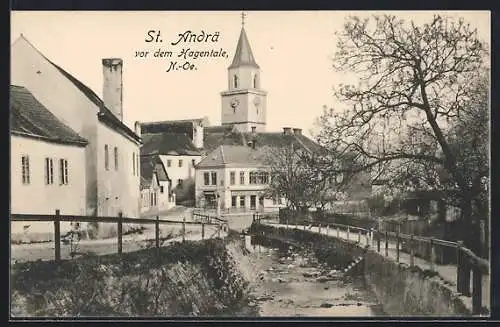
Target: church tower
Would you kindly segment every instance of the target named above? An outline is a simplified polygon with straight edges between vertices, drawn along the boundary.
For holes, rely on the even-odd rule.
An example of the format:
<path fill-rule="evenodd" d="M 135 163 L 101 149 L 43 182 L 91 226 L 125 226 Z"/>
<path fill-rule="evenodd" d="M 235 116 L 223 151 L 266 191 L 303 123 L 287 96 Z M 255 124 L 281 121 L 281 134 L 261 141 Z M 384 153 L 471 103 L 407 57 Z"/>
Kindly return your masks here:
<path fill-rule="evenodd" d="M 266 125 L 266 98 L 267 92 L 261 89 L 260 82 L 260 68 L 255 60 L 248 40 L 244 26 L 244 18 L 245 14 L 242 14 L 242 27 L 234 56 L 232 63 L 228 68 L 228 91 L 221 92 L 222 102 L 221 122 L 223 126 L 232 125 L 242 132 L 248 132 L 254 130 L 257 132 L 261 132 L 265 131 Z"/>

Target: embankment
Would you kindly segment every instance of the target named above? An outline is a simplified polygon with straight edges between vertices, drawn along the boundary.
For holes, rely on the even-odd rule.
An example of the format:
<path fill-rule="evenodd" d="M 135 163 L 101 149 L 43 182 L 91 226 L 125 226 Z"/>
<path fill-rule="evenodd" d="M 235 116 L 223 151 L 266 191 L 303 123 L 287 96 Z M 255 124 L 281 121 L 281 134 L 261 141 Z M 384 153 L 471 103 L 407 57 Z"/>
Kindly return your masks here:
<path fill-rule="evenodd" d="M 291 239 L 293 242 L 314 243 L 314 248 L 323 249 L 330 254 L 324 253 L 335 259 L 344 258 L 344 262 L 348 261 L 349 257 L 353 259 L 360 255 L 364 257 L 361 272 L 364 276 L 365 280 L 381 304 L 385 313 L 390 316 L 470 316 L 471 314 L 458 295 L 433 272 L 395 262 L 393 259 L 383 256 L 368 248 L 363 248 L 352 242 L 322 235 L 308 231 L 291 229 L 278 228 L 271 226 L 253 224 L 251 230 L 254 234 Z"/>
<path fill-rule="evenodd" d="M 204 241 L 176 243 L 158 250 L 153 248 L 119 255 L 96 256 L 84 257 L 59 263 L 51 262 L 33 262 L 11 265 L 11 315 L 15 317 L 46 316 L 135 316 L 214 316 L 234 315 L 251 316 L 255 314 L 248 304 L 247 289 L 249 283 L 255 274 L 251 270 L 252 264 L 246 261 L 237 244 L 217 239 Z"/>

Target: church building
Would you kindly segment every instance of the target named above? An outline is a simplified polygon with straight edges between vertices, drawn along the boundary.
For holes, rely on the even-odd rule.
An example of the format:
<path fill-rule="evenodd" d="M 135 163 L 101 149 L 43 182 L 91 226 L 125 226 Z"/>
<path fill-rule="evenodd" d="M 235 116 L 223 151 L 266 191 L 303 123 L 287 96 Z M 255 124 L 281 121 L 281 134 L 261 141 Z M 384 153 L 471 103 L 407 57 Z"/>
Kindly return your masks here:
<path fill-rule="evenodd" d="M 264 199 L 262 195 L 266 185 L 266 179 L 260 179 L 258 184 L 252 176 L 266 171 L 265 166 L 252 152 L 257 152 L 264 147 L 286 147 L 294 144 L 303 148 L 310 153 L 320 150 L 319 145 L 302 134 L 302 130 L 298 128 L 284 127 L 282 131 L 267 131 L 267 93 L 261 84 L 261 71 L 253 54 L 243 23 L 232 61 L 227 69 L 227 90 L 221 91 L 221 125 L 211 126 L 206 119 L 201 119 L 138 123 L 144 144 L 141 150 L 141 156 L 159 154 L 162 158 L 167 159 L 165 149 L 169 149 L 168 158 L 172 162 L 184 161 L 187 154 L 196 173 L 186 170 L 182 178 L 190 179 L 194 178 L 193 200 L 196 206 L 213 206 L 215 197 L 225 198 L 219 202 L 223 209 L 258 210 L 266 206 L 277 208 L 285 203 L 279 199 Z M 164 163 L 169 176 L 178 176 L 178 167 L 172 167 Z M 174 181 L 178 186 L 181 182 L 180 177 L 175 177 Z M 245 158 L 253 158 L 246 168 Z M 217 163 L 210 158 L 216 158 Z"/>

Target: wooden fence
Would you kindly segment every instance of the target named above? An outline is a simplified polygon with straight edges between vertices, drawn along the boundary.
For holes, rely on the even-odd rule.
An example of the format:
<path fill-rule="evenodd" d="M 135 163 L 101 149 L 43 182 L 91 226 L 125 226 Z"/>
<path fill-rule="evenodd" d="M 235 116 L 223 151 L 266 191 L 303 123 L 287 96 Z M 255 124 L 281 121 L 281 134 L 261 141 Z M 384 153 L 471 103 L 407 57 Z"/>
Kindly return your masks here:
<path fill-rule="evenodd" d="M 122 254 L 123 244 L 123 224 L 128 223 L 144 225 L 145 224 L 155 224 L 155 245 L 158 250 L 160 247 L 160 233 L 159 224 L 171 224 L 182 225 L 182 241 L 185 241 L 186 231 L 186 225 L 201 225 L 201 238 L 205 239 L 205 226 L 218 226 L 217 231 L 218 236 L 220 236 L 220 232 L 225 229 L 227 225 L 226 221 L 217 217 L 206 215 L 201 215 L 201 221 L 186 221 L 185 217 L 180 221 L 160 219 L 157 215 L 155 219 L 141 218 L 133 218 L 123 217 L 121 212 L 117 217 L 90 216 L 68 215 L 61 215 L 60 210 L 56 210 L 54 215 L 22 214 L 11 214 L 11 221 L 25 221 L 54 222 L 54 249 L 56 261 L 61 261 L 61 239 L 60 222 L 86 222 L 109 223 L 117 223 L 117 249 L 118 254 Z"/>
<path fill-rule="evenodd" d="M 486 239 L 485 224 L 482 220 L 480 225 L 481 233 L 481 253 L 477 254 L 465 247 L 462 241 L 453 242 L 439 239 L 419 236 L 411 234 L 405 234 L 398 231 L 392 232 L 387 230 L 383 231 L 372 228 L 369 229 L 360 227 L 333 223 L 323 225 L 316 222 L 300 225 L 296 219 L 292 224 L 285 222 L 286 228 L 293 227 L 291 228 L 307 230 L 314 226 L 318 228 L 319 233 L 323 233 L 341 238 L 340 232 L 346 233 L 346 239 L 362 244 L 363 240 L 367 240 L 365 244 L 371 246 L 375 243 L 377 253 L 383 252 L 385 256 L 389 256 L 389 243 L 395 244 L 396 257 L 396 261 L 400 262 L 400 253 L 407 253 L 410 257 L 410 266 L 415 266 L 415 257 L 420 257 L 429 263 L 431 271 L 437 272 L 437 264 L 441 263 L 437 254 L 439 250 L 445 249 L 454 253 L 454 258 L 453 263 L 456 267 L 457 291 L 465 296 L 472 297 L 472 308 L 473 314 L 478 314 L 482 313 L 483 303 L 483 276 L 490 275 L 490 262 L 484 258 L 486 249 Z M 418 254 L 416 250 L 423 247 L 428 248 L 428 251 Z M 264 221 L 259 215 L 255 215 L 254 221 L 259 222 Z M 472 271 L 472 293 L 470 278 L 466 278 Z M 278 222 L 266 221 L 275 225 Z"/>

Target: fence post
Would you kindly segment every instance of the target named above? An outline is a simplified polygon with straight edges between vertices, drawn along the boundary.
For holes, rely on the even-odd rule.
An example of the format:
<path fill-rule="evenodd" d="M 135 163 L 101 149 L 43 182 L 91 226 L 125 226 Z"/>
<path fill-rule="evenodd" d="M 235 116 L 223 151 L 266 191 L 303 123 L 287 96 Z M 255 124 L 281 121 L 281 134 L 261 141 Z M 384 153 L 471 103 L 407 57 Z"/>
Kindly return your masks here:
<path fill-rule="evenodd" d="M 463 295 L 470 296 L 470 279 L 463 276 L 469 274 L 464 274 L 465 270 L 469 268 L 465 261 L 464 254 L 462 249 L 464 245 L 463 241 L 458 241 L 457 244 L 457 281 L 457 291 Z"/>
<path fill-rule="evenodd" d="M 54 224 L 54 228 L 55 256 L 55 261 L 58 262 L 61 260 L 61 251 L 60 230 L 60 210 L 56 209 L 55 213 Z"/>
<path fill-rule="evenodd" d="M 431 238 L 430 243 L 430 267 L 431 271 L 435 271 L 436 254 L 435 243 L 434 238 Z"/>
<path fill-rule="evenodd" d="M 156 218 L 155 227 L 155 236 L 156 248 L 159 249 L 160 245 L 160 240 L 159 223 L 159 217 L 157 214 Z"/>
<path fill-rule="evenodd" d="M 361 243 L 361 232 L 362 231 L 358 230 L 358 243 Z"/>
<path fill-rule="evenodd" d="M 410 266 L 413 267 L 414 265 L 414 236 L 412 233 L 410 236 L 409 248 L 410 246 Z"/>
<path fill-rule="evenodd" d="M 119 212 L 118 217 L 117 229 L 118 247 L 118 254 L 122 254 L 122 240 L 123 232 L 122 216 L 122 212 Z"/>
<path fill-rule="evenodd" d="M 376 231 L 377 239 L 377 252 L 380 253 L 380 243 L 381 241 L 380 234 L 379 230 Z"/>
<path fill-rule="evenodd" d="M 318 233 L 321 234 L 321 224 L 319 224 L 318 227 Z"/>
<path fill-rule="evenodd" d="M 347 240 L 350 240 L 350 229 L 348 225 L 347 230 Z"/>
<path fill-rule="evenodd" d="M 399 262 L 400 260 L 400 225 L 398 225 L 396 237 L 396 261 Z"/>
<path fill-rule="evenodd" d="M 477 263 L 472 264 L 473 270 L 473 283 L 472 298 L 473 314 L 480 314 L 482 307 L 482 273 Z M 479 223 L 479 235 L 480 237 L 479 250 L 477 254 L 480 258 L 486 257 L 486 238 L 485 223 L 483 219 Z"/>
<path fill-rule="evenodd" d="M 340 238 L 340 227 L 338 226 L 336 226 L 337 236 L 337 238 Z"/>
<path fill-rule="evenodd" d="M 185 233 L 186 235 L 185 226 L 185 222 L 186 220 L 184 215 L 182 225 L 182 242 L 186 241 L 185 240 Z"/>
<path fill-rule="evenodd" d="M 386 229 L 385 234 L 385 256 L 388 256 L 388 232 Z"/>
<path fill-rule="evenodd" d="M 327 223 L 326 228 L 326 234 L 328 237 L 329 231 L 329 226 Z"/>
<path fill-rule="evenodd" d="M 202 240 L 204 239 L 205 233 L 205 225 L 202 221 L 201 228 L 202 228 L 201 232 Z"/>
<path fill-rule="evenodd" d="M 365 235 L 366 241 L 366 246 L 371 246 L 370 241 L 370 232 L 371 231 L 367 230 Z"/>

